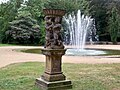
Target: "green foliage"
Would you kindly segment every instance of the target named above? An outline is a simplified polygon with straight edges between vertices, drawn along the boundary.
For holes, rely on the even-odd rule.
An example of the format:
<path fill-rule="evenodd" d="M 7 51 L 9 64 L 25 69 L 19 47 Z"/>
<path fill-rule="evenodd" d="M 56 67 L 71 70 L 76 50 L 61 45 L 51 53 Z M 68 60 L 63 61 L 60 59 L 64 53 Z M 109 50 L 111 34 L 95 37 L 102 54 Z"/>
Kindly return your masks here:
<path fill-rule="evenodd" d="M 17 16 L 22 16 L 20 15 L 28 16 L 28 13 L 34 19 L 36 19 L 40 27 L 41 32 L 40 39 L 40 43 L 43 44 L 44 44 L 45 29 L 44 26 L 44 18 L 43 9 L 47 8 L 50 9 L 62 9 L 66 10 L 66 15 L 67 15 L 73 12 L 77 12 L 78 9 L 80 9 L 84 14 L 92 16 L 94 18 L 95 18 L 96 25 L 97 31 L 98 36 L 99 34 L 100 40 L 109 40 L 109 37 L 105 38 L 107 36 L 112 35 L 112 32 L 110 35 L 110 29 L 109 31 L 108 26 L 110 26 L 108 22 L 110 21 L 109 16 L 110 14 L 111 16 L 111 8 L 113 7 L 113 3 L 115 7 L 116 5 L 117 11 L 120 15 L 120 0 L 29 0 L 24 2 L 24 0 L 10 0 L 6 3 L 4 3 L 0 4 L 0 43 L 5 42 L 6 38 L 5 37 L 5 33 L 8 28 L 9 24 L 9 22 L 11 22 L 16 19 Z"/>
<path fill-rule="evenodd" d="M 74 12 L 75 12 L 79 9 L 81 8 L 83 3 L 81 4 L 82 1 L 85 1 L 83 0 L 48 0 L 47 1 L 44 5 L 46 9 L 59 9 L 66 10 L 67 15 L 68 14 Z M 80 6 L 81 6 L 81 7 L 80 8 Z"/>
<path fill-rule="evenodd" d="M 44 41 L 45 33 L 44 20 L 43 9 L 45 1 L 46 0 L 28 0 L 28 2 L 27 0 L 21 8 L 20 11 L 22 11 L 23 13 L 23 11 L 27 13 L 30 13 L 32 18 L 36 19 L 38 23 L 38 24 L 40 27 L 40 33 L 41 31 L 40 38 L 40 45 L 44 45 L 45 39 Z"/>
<path fill-rule="evenodd" d="M 107 28 L 110 27 L 110 22 L 109 24 L 110 20 L 109 17 L 111 14 L 112 13 L 111 10 L 113 7 L 114 6 L 116 6 L 116 8 L 118 11 L 116 12 L 120 14 L 120 1 L 118 0 L 88 0 L 90 4 L 89 7 L 90 5 L 90 11 L 89 12 L 92 17 L 95 18 L 96 23 L 97 33 L 99 34 L 101 42 L 102 41 L 106 41 L 107 39 L 107 41 L 111 39 L 107 36 L 111 36 L 113 34 L 111 33 L 112 34 L 108 33 L 111 31 Z M 116 30 L 118 27 L 120 26 L 116 27 Z M 112 24 L 111 25 L 112 27 Z M 115 27 L 114 28 L 115 30 Z"/>
<path fill-rule="evenodd" d="M 30 0 L 26 1 L 24 5 L 26 5 L 22 7 L 23 9 L 22 10 L 30 11 L 28 12 L 31 13 L 32 17 L 39 21 L 41 21 L 42 17 L 43 17 L 43 13 L 42 13 L 44 5 L 44 2 L 46 1 L 40 0 Z"/>
<path fill-rule="evenodd" d="M 90 15 L 89 12 L 91 8 L 89 5 L 89 0 L 76 0 L 76 3 L 79 4 L 79 8 L 81 11 L 82 12 L 86 15 Z"/>
<path fill-rule="evenodd" d="M 13 43 L 11 42 L 22 44 L 38 44 L 40 39 L 40 29 L 39 25 L 38 25 L 36 20 L 31 18 L 29 13 L 27 17 L 26 15 L 24 16 L 22 15 L 16 18 L 17 19 L 9 23 L 9 28 L 6 32 L 6 37 L 8 38 L 6 38 L 8 42 L 9 43 Z"/>
<path fill-rule="evenodd" d="M 107 26 L 106 28 L 107 24 L 107 18 L 105 18 L 109 15 L 107 15 L 107 11 L 106 6 L 107 0 L 90 0 L 90 4 L 89 2 L 90 6 L 89 4 L 90 8 L 90 11 L 89 12 L 92 17 L 95 18 L 96 26 L 98 32 L 97 32 L 101 38 L 102 33 L 103 34 L 107 34 L 107 30 L 106 32 L 107 28 L 106 30 Z"/>
<path fill-rule="evenodd" d="M 5 36 L 5 31 L 7 30 L 8 26 L 8 22 L 9 22 L 15 19 L 16 14 L 17 16 L 17 11 L 20 6 L 22 2 L 20 2 L 24 0 L 11 0 L 6 3 L 4 3 L 0 4 L 0 43 L 3 42 L 4 42 Z"/>
<path fill-rule="evenodd" d="M 117 44 L 117 38 L 118 36 L 117 35 L 120 30 L 120 16 L 116 7 L 113 7 L 111 11 L 111 14 L 109 18 L 109 31 L 111 38 L 111 42 L 112 40 L 113 44 Z"/>
<path fill-rule="evenodd" d="M 46 44 L 45 43 L 45 22 L 43 20 L 40 25 L 41 25 L 41 29 L 40 27 L 41 31 L 39 32 L 41 32 L 40 43 L 42 45 Z"/>

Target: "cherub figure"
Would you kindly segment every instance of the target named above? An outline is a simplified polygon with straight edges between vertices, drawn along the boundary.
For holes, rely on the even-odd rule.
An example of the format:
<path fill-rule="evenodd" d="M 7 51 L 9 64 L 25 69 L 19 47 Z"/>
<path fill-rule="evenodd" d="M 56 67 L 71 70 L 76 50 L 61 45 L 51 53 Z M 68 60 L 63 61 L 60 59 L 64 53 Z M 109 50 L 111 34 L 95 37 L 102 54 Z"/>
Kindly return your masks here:
<path fill-rule="evenodd" d="M 45 36 L 46 41 L 45 48 L 51 48 L 51 46 L 53 42 L 54 37 L 53 36 L 53 25 L 52 18 L 48 16 L 45 17 L 46 25 L 45 27 L 46 31 L 46 38 Z"/>
<path fill-rule="evenodd" d="M 61 19 L 63 18 L 60 17 L 55 17 L 54 25 L 53 29 L 54 39 L 54 45 L 59 47 L 56 48 L 62 48 L 60 49 L 64 48 L 64 47 L 62 43 L 62 39 L 60 29 L 61 31 L 61 27 L 62 27 L 60 23 L 61 23 Z"/>

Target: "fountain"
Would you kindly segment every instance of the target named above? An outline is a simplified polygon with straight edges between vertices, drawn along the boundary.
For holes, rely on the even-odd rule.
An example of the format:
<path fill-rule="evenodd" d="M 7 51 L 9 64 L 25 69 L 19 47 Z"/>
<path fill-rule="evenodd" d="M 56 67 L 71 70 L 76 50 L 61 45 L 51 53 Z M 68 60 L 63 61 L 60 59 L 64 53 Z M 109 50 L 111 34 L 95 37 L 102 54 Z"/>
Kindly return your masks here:
<path fill-rule="evenodd" d="M 93 18 L 83 15 L 81 15 L 81 11 L 79 9 L 76 16 L 74 13 L 68 16 L 69 17 L 64 17 L 64 19 L 66 22 L 68 26 L 68 29 L 67 34 L 70 34 L 65 36 L 70 36 L 69 37 L 69 39 L 70 40 L 66 40 L 64 41 L 69 41 L 69 47 L 70 45 L 72 49 L 68 49 L 66 53 L 68 55 L 94 55 L 105 54 L 105 52 L 98 50 L 100 51 L 96 50 L 88 50 L 83 47 L 85 47 L 86 39 L 86 35 L 89 40 L 90 44 L 93 44 L 93 38 L 96 42 L 98 39 L 96 33 L 95 23 Z M 68 38 L 68 37 L 67 37 L 64 39 Z"/>

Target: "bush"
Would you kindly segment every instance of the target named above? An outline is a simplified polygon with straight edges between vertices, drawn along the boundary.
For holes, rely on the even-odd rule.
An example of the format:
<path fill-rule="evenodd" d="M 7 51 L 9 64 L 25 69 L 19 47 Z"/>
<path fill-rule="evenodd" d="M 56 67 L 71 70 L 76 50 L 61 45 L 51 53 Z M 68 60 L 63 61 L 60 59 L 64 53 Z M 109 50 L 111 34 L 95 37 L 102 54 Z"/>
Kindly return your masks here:
<path fill-rule="evenodd" d="M 28 16 L 21 16 L 17 17 L 17 19 L 11 22 L 9 22 L 9 27 L 5 34 L 6 34 L 6 38 L 8 43 L 12 43 L 25 44 L 38 44 L 40 40 L 40 26 L 38 25 L 36 20 L 31 18 L 30 15 Z"/>

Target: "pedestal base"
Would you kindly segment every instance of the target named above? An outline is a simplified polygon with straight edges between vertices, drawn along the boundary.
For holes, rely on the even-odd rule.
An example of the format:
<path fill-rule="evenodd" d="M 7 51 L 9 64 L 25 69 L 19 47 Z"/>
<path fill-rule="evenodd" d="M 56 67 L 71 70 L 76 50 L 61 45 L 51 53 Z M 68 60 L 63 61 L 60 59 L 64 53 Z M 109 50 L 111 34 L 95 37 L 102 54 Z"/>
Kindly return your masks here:
<path fill-rule="evenodd" d="M 42 79 L 46 81 L 53 82 L 54 81 L 58 81 L 65 80 L 65 75 L 61 74 L 63 73 L 58 74 L 54 74 L 52 75 L 45 73 L 41 76 L 41 80 Z"/>
<path fill-rule="evenodd" d="M 60 90 L 71 89 L 72 87 L 71 81 L 67 80 L 60 81 L 50 82 L 44 80 L 40 78 L 38 78 L 37 77 L 36 82 L 35 84 L 40 88 L 44 90 Z"/>

